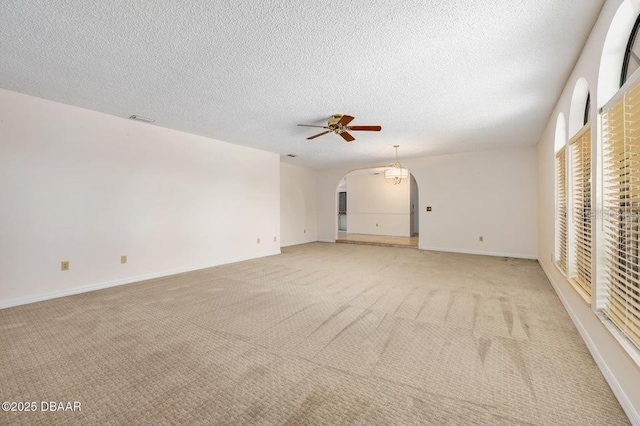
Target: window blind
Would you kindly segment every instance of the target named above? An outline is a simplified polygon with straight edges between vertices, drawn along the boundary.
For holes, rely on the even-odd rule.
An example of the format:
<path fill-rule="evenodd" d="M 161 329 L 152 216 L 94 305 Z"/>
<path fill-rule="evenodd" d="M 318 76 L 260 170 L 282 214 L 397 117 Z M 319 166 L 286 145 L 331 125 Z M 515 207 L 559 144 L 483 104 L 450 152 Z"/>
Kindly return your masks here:
<path fill-rule="evenodd" d="M 592 187 L 591 178 L 591 125 L 587 124 L 570 140 L 570 147 L 572 163 L 572 202 L 573 212 L 572 216 L 575 238 L 573 242 L 575 255 L 575 267 L 572 272 L 571 283 L 578 292 L 587 302 L 591 304 L 591 276 L 592 254 L 592 208 L 591 191 Z"/>
<path fill-rule="evenodd" d="M 557 198 L 557 245 L 556 262 L 559 268 L 566 274 L 567 270 L 567 237 L 568 233 L 567 226 L 567 189 L 566 166 L 566 148 L 562 147 L 556 154 L 556 182 L 557 186 L 556 190 Z"/>
<path fill-rule="evenodd" d="M 640 280 L 639 276 L 640 210 L 640 84 L 636 78 L 635 83 L 624 86 L 616 97 L 603 108 L 603 158 L 604 220 L 606 239 L 606 264 L 607 292 L 604 313 L 640 349 Z"/>

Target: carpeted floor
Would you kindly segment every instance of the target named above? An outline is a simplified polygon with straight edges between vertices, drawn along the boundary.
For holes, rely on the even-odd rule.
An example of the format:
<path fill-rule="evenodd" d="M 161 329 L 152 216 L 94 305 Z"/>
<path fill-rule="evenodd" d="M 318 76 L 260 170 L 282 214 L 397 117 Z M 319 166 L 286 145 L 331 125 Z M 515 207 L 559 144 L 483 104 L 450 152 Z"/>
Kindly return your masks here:
<path fill-rule="evenodd" d="M 316 243 L 282 249 L 284 254 L 23 306 L 0 310 L 0 401 L 81 401 L 81 412 L 0 412 L 0 424 L 247 424 L 334 425 L 345 424 L 520 425 L 621 425 L 629 423 L 536 261 L 440 253 L 381 247 Z"/>

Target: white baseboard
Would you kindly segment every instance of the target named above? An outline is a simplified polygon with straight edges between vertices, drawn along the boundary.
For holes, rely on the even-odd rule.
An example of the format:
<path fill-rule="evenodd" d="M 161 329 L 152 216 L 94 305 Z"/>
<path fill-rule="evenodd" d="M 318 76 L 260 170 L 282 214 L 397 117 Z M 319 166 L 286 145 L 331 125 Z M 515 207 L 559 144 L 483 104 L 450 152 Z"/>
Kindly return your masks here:
<path fill-rule="evenodd" d="M 543 261 L 539 263 L 554 289 L 565 309 L 569 315 L 599 368 L 603 375 L 630 421 L 633 426 L 640 426 L 640 416 L 633 403 L 619 383 L 606 361 L 593 341 L 588 331 L 560 289 L 561 283 L 558 283 L 549 272 Z"/>
<path fill-rule="evenodd" d="M 434 251 L 463 254 L 479 255 L 499 257 L 519 258 L 522 259 L 537 260 L 537 256 L 533 255 L 513 253 L 491 252 L 460 249 L 455 249 L 436 247 L 423 246 L 419 246 L 419 250 Z"/>
<path fill-rule="evenodd" d="M 421 250 L 430 251 L 437 251 L 442 252 L 464 254 L 479 255 L 499 257 L 519 258 L 520 259 L 537 260 L 537 256 L 535 255 L 512 253 L 492 252 L 478 251 L 459 249 L 453 249 L 436 247 L 422 246 L 417 247 Z M 317 242 L 324 242 L 335 243 L 335 240 L 318 239 Z"/>
<path fill-rule="evenodd" d="M 321 242 L 334 243 L 336 242 L 336 238 L 331 239 L 319 238 L 315 241 L 317 242 Z"/>
<path fill-rule="evenodd" d="M 289 242 L 285 244 L 282 244 L 281 247 L 288 247 L 298 245 L 306 244 L 318 241 L 319 240 L 314 239 L 310 239 L 308 240 L 301 240 L 293 242 Z"/>
<path fill-rule="evenodd" d="M 222 265 L 264 257 L 281 254 L 279 249 L 271 253 L 257 256 L 243 256 L 228 258 L 208 264 L 194 265 L 187 267 L 168 270 L 110 281 L 72 288 L 34 296 L 4 301 L 0 301 L 0 309 L 3 309 L 26 304 L 77 294 L 128 284 L 136 282 L 178 274 Z"/>

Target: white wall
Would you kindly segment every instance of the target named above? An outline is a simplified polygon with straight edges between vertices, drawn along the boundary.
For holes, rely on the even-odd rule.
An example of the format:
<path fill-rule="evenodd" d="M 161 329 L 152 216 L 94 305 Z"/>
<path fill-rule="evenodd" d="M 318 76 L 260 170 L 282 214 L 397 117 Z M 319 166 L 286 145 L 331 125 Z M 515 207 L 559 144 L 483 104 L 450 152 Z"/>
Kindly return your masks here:
<path fill-rule="evenodd" d="M 279 243 L 272 240 L 280 235 L 279 162 L 278 155 L 95 112 L 0 89 L 0 307 L 78 291 L 91 287 L 107 286 L 147 277 L 279 253 Z M 70 271 L 60 272 L 60 261 L 70 261 Z M 120 264 L 120 255 L 128 255 L 128 264 Z"/>
<path fill-rule="evenodd" d="M 536 221 L 537 159 L 536 148 L 532 147 L 516 148 L 410 159 L 404 161 L 416 180 L 419 191 L 419 245 L 421 249 L 536 258 Z M 335 241 L 335 195 L 338 181 L 350 171 L 350 167 L 320 171 L 318 185 L 318 238 L 322 241 Z M 426 212 L 426 206 L 432 206 L 432 212 Z M 484 236 L 484 242 L 479 241 L 480 236 Z"/>
<path fill-rule="evenodd" d="M 378 235 L 403 236 L 410 236 L 410 185 L 408 179 L 397 185 L 391 185 L 386 182 L 382 173 L 378 174 L 366 174 L 348 175 L 346 179 L 348 192 L 348 222 L 347 229 L 348 233 Z"/>
<path fill-rule="evenodd" d="M 317 240 L 316 194 L 317 180 L 317 172 L 312 169 L 282 162 L 280 167 L 281 185 L 280 183 L 281 200 L 281 247 L 306 243 Z"/>
<path fill-rule="evenodd" d="M 555 215 L 554 146 L 557 118 L 561 113 L 571 121 L 571 103 L 576 85 L 583 77 L 590 87 L 592 103 L 591 113 L 593 152 L 599 152 L 599 140 L 600 133 L 597 108 L 606 102 L 598 85 L 600 68 L 605 71 L 613 66 L 618 70 L 613 77 L 619 78 L 619 66 L 621 58 L 616 66 L 616 60 L 601 68 L 600 60 L 607 33 L 618 8 L 622 2 L 618 0 L 610 0 L 605 3 L 603 10 L 548 122 L 538 145 L 538 259 L 612 389 L 634 424 L 640 425 L 640 368 L 624 350 L 620 343 L 611 334 L 597 315 L 595 303 L 589 307 L 570 285 L 565 277 L 552 262 L 555 247 L 554 224 Z M 625 15 L 627 19 L 634 20 L 628 16 L 636 16 L 640 10 L 640 1 L 634 0 L 635 10 L 630 3 L 626 5 Z M 596 231 L 594 242 L 600 252 L 603 243 L 600 237 L 601 222 L 598 216 L 594 227 Z M 594 283 L 602 269 L 595 264 L 592 275 Z M 599 167 L 594 167 L 594 182 L 599 185 L 600 174 Z M 604 89 L 610 97 L 611 85 L 616 86 L 615 82 L 607 84 Z M 628 39 L 629 29 L 616 28 L 618 32 L 625 32 Z M 572 135 L 566 134 L 565 139 L 569 139 Z"/>
<path fill-rule="evenodd" d="M 406 162 L 419 185 L 420 209 L 420 245 L 421 249 L 536 258 L 536 147 L 517 148 L 475 152 L 418 159 Z M 432 206 L 432 212 L 426 212 L 426 206 Z M 481 235 L 485 241 L 479 241 Z"/>

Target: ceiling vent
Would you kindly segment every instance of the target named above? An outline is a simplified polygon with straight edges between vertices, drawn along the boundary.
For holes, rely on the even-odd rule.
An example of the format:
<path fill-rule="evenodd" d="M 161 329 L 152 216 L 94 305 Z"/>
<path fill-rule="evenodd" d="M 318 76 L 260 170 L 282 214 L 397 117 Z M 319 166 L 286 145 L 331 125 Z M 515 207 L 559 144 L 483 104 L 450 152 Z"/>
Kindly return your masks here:
<path fill-rule="evenodd" d="M 133 120 L 139 121 L 147 123 L 152 123 L 156 120 L 139 115 L 131 115 L 129 118 Z"/>
<path fill-rule="evenodd" d="M 295 158 L 298 156 L 294 154 L 287 154 L 288 157 Z"/>

